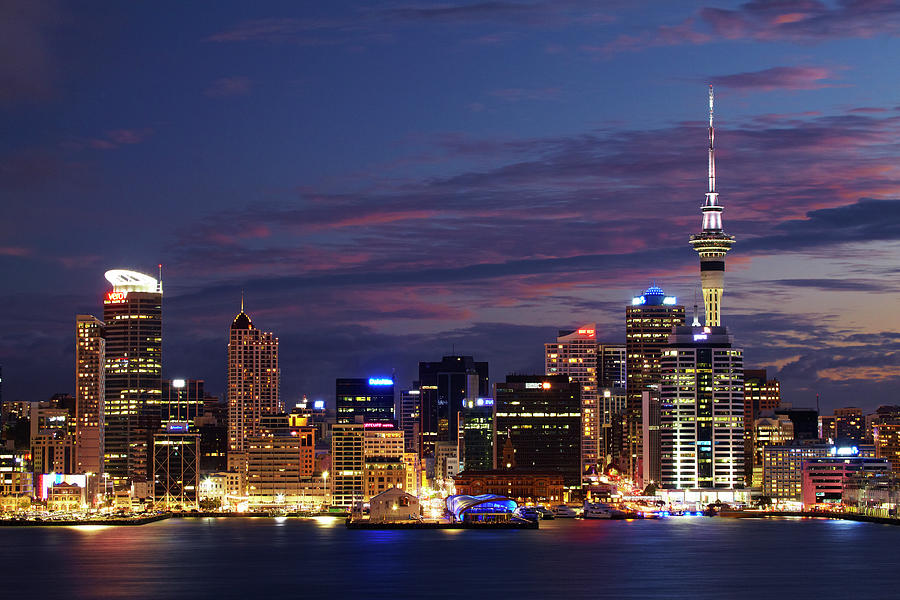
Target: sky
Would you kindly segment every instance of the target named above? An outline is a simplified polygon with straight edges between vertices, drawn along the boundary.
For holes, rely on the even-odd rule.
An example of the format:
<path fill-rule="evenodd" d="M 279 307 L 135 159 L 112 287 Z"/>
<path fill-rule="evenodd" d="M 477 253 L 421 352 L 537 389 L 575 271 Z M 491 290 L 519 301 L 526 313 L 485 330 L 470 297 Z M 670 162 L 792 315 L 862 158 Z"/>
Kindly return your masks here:
<path fill-rule="evenodd" d="M 283 399 L 334 398 L 334 378 L 391 374 L 402 388 L 416 377 L 417 363 L 457 352 L 490 362 L 491 379 L 543 371 L 543 346 L 562 329 L 596 321 L 600 340 L 623 343 L 625 305 L 653 282 L 691 308 L 699 294 L 699 262 L 687 239 L 700 228 L 700 209 L 706 189 L 707 85 L 715 85 L 718 188 L 726 231 L 738 240 L 729 255 L 722 315 L 749 367 L 765 368 L 782 382 L 784 402 L 823 408 L 900 403 L 900 144 L 900 1 L 603 2 L 567 0 L 304 2 L 62 2 L 10 0 L 0 5 L 0 233 L 2 399 L 40 400 L 74 389 L 74 318 L 77 313 L 101 315 L 106 269 L 127 268 L 152 274 L 163 263 L 164 298 L 163 376 L 204 379 L 214 395 L 225 390 L 227 332 L 243 297 L 255 325 L 279 336 Z"/>

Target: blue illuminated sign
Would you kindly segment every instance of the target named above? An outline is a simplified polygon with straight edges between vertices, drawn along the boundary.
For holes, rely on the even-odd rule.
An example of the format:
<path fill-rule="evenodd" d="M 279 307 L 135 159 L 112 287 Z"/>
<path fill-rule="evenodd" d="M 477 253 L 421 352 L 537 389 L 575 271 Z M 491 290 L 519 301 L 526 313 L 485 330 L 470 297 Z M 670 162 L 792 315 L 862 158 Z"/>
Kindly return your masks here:
<path fill-rule="evenodd" d="M 324 410 L 325 408 L 325 401 L 323 400 L 315 400 L 313 404 L 313 408 L 316 410 Z"/>
<path fill-rule="evenodd" d="M 394 384 L 393 379 L 383 378 L 368 378 L 368 384 L 372 386 L 390 386 Z"/>
<path fill-rule="evenodd" d="M 479 406 L 493 406 L 494 404 L 494 399 L 492 398 L 478 398 L 476 401 L 476 405 Z"/>

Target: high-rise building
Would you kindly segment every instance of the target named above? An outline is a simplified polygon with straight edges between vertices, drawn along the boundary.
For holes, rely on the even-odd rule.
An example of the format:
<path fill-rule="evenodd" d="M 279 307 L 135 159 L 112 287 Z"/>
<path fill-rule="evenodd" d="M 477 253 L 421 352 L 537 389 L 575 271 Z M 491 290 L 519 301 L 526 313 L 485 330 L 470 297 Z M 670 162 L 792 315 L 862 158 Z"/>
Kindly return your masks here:
<path fill-rule="evenodd" d="M 866 432 L 865 417 L 861 408 L 854 407 L 847 407 L 834 409 L 835 444 L 839 446 L 856 445 L 866 443 Z"/>
<path fill-rule="evenodd" d="M 162 283 L 151 276 L 129 270 L 109 270 L 104 276 L 114 288 L 105 294 L 103 317 L 105 325 L 105 439 L 104 443 L 105 469 L 116 484 L 124 484 L 129 480 L 146 482 L 150 477 L 148 467 L 150 460 L 148 455 L 154 427 L 148 423 L 148 408 L 159 402 L 161 395 L 162 310 Z"/>
<path fill-rule="evenodd" d="M 677 304 L 677 298 L 665 295 L 664 291 L 656 286 L 652 286 L 641 295 L 633 298 L 631 305 L 626 308 L 626 370 L 627 374 L 626 395 L 627 399 L 626 416 L 628 446 L 625 464 L 627 472 L 635 479 L 640 475 L 643 446 L 642 433 L 642 395 L 644 391 L 658 392 L 660 376 L 660 358 L 674 326 L 685 325 L 685 307 Z"/>
<path fill-rule="evenodd" d="M 457 444 L 458 426 L 458 416 L 464 401 L 490 396 L 488 362 L 476 362 L 472 356 L 444 356 L 440 362 L 419 362 L 420 413 L 420 439 L 419 450 L 422 457 L 435 457 L 435 443 L 439 441 Z"/>
<path fill-rule="evenodd" d="M 819 439 L 818 411 L 816 409 L 804 408 L 795 408 L 789 404 L 781 403 L 775 411 L 776 416 L 783 416 L 787 418 L 792 422 L 794 431 L 794 439 L 799 442 L 808 441 L 814 441 Z"/>
<path fill-rule="evenodd" d="M 770 445 L 786 445 L 794 440 L 793 423 L 783 415 L 777 416 L 771 413 L 765 413 L 754 421 L 751 430 L 751 446 L 753 453 L 748 459 L 745 455 L 745 460 L 749 460 L 751 465 L 751 488 L 761 488 L 763 484 L 763 449 Z"/>
<path fill-rule="evenodd" d="M 251 502 L 258 504 L 291 504 L 300 503 L 311 481 L 318 480 L 315 476 L 315 427 L 308 424 L 308 418 L 293 414 L 267 417 L 266 420 L 275 421 L 275 425 L 264 434 L 250 437 L 248 441 L 247 489 Z"/>
<path fill-rule="evenodd" d="M 244 311 L 242 300 L 241 312 L 236 316 L 231 325 L 228 348 L 228 387 L 227 392 L 229 436 L 228 465 L 229 470 L 246 471 L 248 439 L 261 434 L 260 424 L 263 416 L 282 413 L 280 393 L 280 375 L 278 357 L 278 339 L 270 332 L 264 332 L 254 326 L 250 318 Z"/>
<path fill-rule="evenodd" d="M 556 342 L 545 344 L 545 374 L 550 375 L 563 375 L 581 386 L 582 417 L 581 432 L 581 472 L 585 484 L 603 468 L 601 464 L 601 411 L 599 403 L 599 386 L 598 375 L 599 367 L 596 323 L 584 325 L 574 330 L 560 330 Z"/>
<path fill-rule="evenodd" d="M 153 437 L 152 467 L 153 479 L 152 495 L 157 508 L 190 510 L 197 507 L 199 496 L 199 434 L 189 432 L 189 423 L 185 422 L 168 421 L 164 432 L 155 433 Z"/>
<path fill-rule="evenodd" d="M 768 379 L 766 369 L 744 369 L 744 419 L 745 441 L 745 480 L 750 483 L 752 476 L 752 468 L 760 466 L 761 454 L 758 460 L 753 458 L 759 454 L 756 449 L 754 441 L 754 423 L 765 412 L 773 411 L 780 405 L 780 385 L 777 379 Z"/>
<path fill-rule="evenodd" d="M 407 390 L 402 390 L 399 395 L 399 408 L 398 417 L 399 425 L 404 434 L 405 445 L 407 452 L 418 452 L 420 417 L 420 391 L 414 388 Z"/>
<path fill-rule="evenodd" d="M 598 369 L 597 376 L 599 388 L 620 389 L 624 392 L 627 385 L 627 348 L 625 344 L 620 344 L 598 343 Z"/>
<path fill-rule="evenodd" d="M 493 465 L 493 422 L 494 400 L 490 398 L 479 398 L 474 401 L 468 399 L 460 414 L 460 424 L 458 453 L 459 471 L 467 470 L 490 470 Z"/>
<path fill-rule="evenodd" d="M 700 258 L 701 283 L 704 301 L 706 327 L 721 327 L 721 304 L 724 290 L 725 257 L 734 243 L 734 237 L 725 233 L 723 229 L 722 216 L 723 206 L 719 203 L 716 182 L 713 115 L 713 89 L 710 84 L 709 93 L 709 109 L 708 190 L 702 211 L 702 225 L 700 234 L 691 236 L 690 243 Z"/>
<path fill-rule="evenodd" d="M 391 424 L 395 423 L 394 414 L 394 383 L 392 379 L 387 377 L 372 377 L 368 378 L 340 378 L 336 380 L 336 401 L 337 423 L 353 423 L 356 416 L 362 416 L 365 423 L 384 423 Z"/>
<path fill-rule="evenodd" d="M 513 468 L 540 471 L 554 471 L 562 474 L 569 498 L 581 496 L 581 386 L 564 375 L 547 376 L 509 375 L 504 383 L 495 384 L 494 464 L 505 466 L 504 461 Z M 501 456 L 501 449 L 510 459 Z"/>
<path fill-rule="evenodd" d="M 101 474 L 104 469 L 105 344 L 104 331 L 104 323 L 92 315 L 76 315 L 75 367 L 76 393 L 75 422 L 76 472 Z"/>
<path fill-rule="evenodd" d="M 733 348 L 731 338 L 724 327 L 681 326 L 675 328 L 662 358 L 661 405 L 661 481 L 664 487 L 678 489 L 743 489 L 745 485 L 744 455 L 743 396 L 743 350 Z"/>
<path fill-rule="evenodd" d="M 332 427 L 331 484 L 331 501 L 333 506 L 346 509 L 363 500 L 365 458 L 365 425 L 360 417 L 359 422 L 347 423 L 337 423 Z"/>

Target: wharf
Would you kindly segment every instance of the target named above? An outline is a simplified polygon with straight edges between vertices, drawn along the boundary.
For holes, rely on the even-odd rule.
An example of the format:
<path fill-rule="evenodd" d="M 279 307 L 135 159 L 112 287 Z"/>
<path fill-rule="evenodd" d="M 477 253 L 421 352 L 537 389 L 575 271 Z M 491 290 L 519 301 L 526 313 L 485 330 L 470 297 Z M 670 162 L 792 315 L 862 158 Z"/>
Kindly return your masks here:
<path fill-rule="evenodd" d="M 853 513 L 833 512 L 811 511 L 721 511 L 716 515 L 726 518 L 761 518 L 792 517 L 833 519 L 893 525 L 900 525 L 900 519 L 888 517 L 879 517 Z"/>
<path fill-rule="evenodd" d="M 346 519 L 346 528 L 351 529 L 380 530 L 393 529 L 407 530 L 412 529 L 474 529 L 478 530 L 497 529 L 539 529 L 539 521 L 522 521 L 495 523 L 461 522 L 410 521 L 384 522 L 374 522 L 366 520 L 356 520 Z"/>
<path fill-rule="evenodd" d="M 168 514 L 156 514 L 147 517 L 131 518 L 84 519 L 74 519 L 70 520 L 60 519 L 44 519 L 40 520 L 18 519 L 6 519 L 0 520 L 0 527 L 30 527 L 63 526 L 67 527 L 76 526 L 138 526 L 164 520 L 172 516 Z"/>

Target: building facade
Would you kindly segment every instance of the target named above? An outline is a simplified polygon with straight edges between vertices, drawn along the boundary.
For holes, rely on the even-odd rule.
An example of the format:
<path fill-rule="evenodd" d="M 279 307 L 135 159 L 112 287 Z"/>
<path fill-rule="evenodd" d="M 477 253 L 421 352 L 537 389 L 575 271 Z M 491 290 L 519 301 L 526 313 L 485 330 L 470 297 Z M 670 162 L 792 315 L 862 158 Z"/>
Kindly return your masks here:
<path fill-rule="evenodd" d="M 340 378 L 336 380 L 336 401 L 337 423 L 353 423 L 356 417 L 362 417 L 365 423 L 383 423 L 392 424 L 396 422 L 394 416 L 394 383 L 392 379 L 385 377 L 372 377 L 370 378 Z"/>
<path fill-rule="evenodd" d="M 643 391 L 658 392 L 660 380 L 660 360 L 664 349 L 668 344 L 673 327 L 685 325 L 685 306 L 678 305 L 676 297 L 666 296 L 662 288 L 652 286 L 642 294 L 632 299 L 631 305 L 626 308 L 626 409 L 627 445 L 625 465 L 626 471 L 635 479 L 640 476 L 643 447 L 642 432 Z"/>
<path fill-rule="evenodd" d="M 228 470 L 246 471 L 249 438 L 259 436 L 261 432 L 260 424 L 263 416 L 274 415 L 282 412 L 280 393 L 280 376 L 278 354 L 278 339 L 270 332 L 263 332 L 254 325 L 241 306 L 241 311 L 234 319 L 230 329 L 228 349 L 228 383 L 227 393 L 228 415 Z"/>
<path fill-rule="evenodd" d="M 744 454 L 743 351 L 732 347 L 731 338 L 724 327 L 685 326 L 674 328 L 668 348 L 663 352 L 661 370 L 661 482 L 663 487 L 677 489 L 743 489 L 745 485 Z"/>
<path fill-rule="evenodd" d="M 104 322 L 90 315 L 76 315 L 75 364 L 76 393 L 75 422 L 76 472 L 101 474 L 104 470 L 105 410 L 105 351 Z"/>
<path fill-rule="evenodd" d="M 153 277 L 138 272 L 123 270 L 110 270 L 104 276 L 114 288 L 105 294 L 103 317 L 105 336 L 105 397 L 104 410 L 105 420 L 104 443 L 105 469 L 115 484 L 123 485 L 131 481 L 145 482 L 149 480 L 150 447 L 154 425 L 147 422 L 149 409 L 160 401 L 161 393 L 162 315 L 162 284 Z"/>
<path fill-rule="evenodd" d="M 495 385 L 494 454 L 494 466 L 508 463 L 517 468 L 561 473 L 569 497 L 580 496 L 582 483 L 581 460 L 581 386 L 564 375 L 548 376 L 508 375 L 505 382 Z M 513 460 L 506 460 L 506 454 Z"/>
<path fill-rule="evenodd" d="M 440 362 L 419 362 L 419 381 L 420 401 L 419 452 L 422 457 L 435 457 L 435 442 L 458 443 L 458 417 L 465 401 L 490 396 L 489 371 L 487 362 L 475 361 L 472 356 L 444 356 Z"/>
<path fill-rule="evenodd" d="M 167 424 L 166 431 L 153 435 L 153 461 L 152 465 L 153 479 L 152 494 L 155 506 L 167 510 L 190 510 L 198 507 L 200 486 L 199 481 L 199 434 L 189 432 L 188 422 L 171 422 Z"/>

